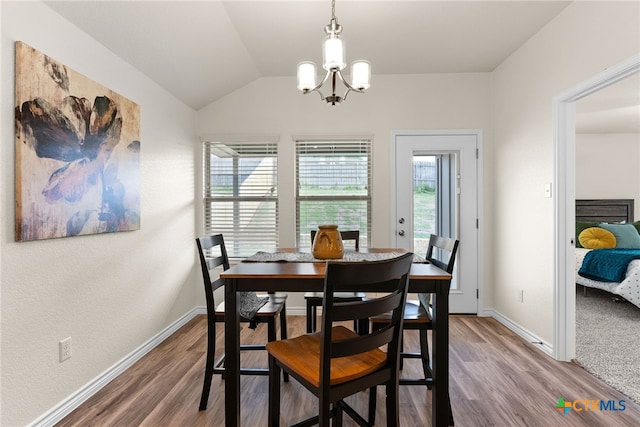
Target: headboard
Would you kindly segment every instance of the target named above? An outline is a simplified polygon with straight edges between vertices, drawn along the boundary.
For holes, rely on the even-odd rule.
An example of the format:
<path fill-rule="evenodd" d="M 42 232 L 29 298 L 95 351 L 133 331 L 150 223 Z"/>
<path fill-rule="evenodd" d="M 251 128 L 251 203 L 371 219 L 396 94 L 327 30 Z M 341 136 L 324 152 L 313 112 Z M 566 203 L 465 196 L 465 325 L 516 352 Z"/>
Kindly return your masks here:
<path fill-rule="evenodd" d="M 634 222 L 634 199 L 591 199 L 587 200 L 583 199 L 581 200 L 576 200 L 575 206 L 576 216 L 576 221 L 601 222 L 606 222 L 610 223 L 623 222 L 631 223 Z"/>

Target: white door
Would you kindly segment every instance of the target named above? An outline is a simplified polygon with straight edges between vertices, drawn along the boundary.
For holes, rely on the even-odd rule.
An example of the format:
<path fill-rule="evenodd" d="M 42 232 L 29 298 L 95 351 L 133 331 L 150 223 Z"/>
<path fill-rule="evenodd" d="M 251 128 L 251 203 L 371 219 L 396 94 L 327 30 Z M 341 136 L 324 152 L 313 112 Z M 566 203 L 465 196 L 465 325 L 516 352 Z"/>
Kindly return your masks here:
<path fill-rule="evenodd" d="M 410 250 L 419 255 L 425 256 L 430 233 L 456 238 L 460 240 L 450 295 L 450 313 L 478 313 L 478 176 L 478 134 L 437 133 L 431 134 L 426 131 L 421 133 L 398 133 L 394 134 L 395 150 L 396 203 L 395 218 L 395 246 Z"/>

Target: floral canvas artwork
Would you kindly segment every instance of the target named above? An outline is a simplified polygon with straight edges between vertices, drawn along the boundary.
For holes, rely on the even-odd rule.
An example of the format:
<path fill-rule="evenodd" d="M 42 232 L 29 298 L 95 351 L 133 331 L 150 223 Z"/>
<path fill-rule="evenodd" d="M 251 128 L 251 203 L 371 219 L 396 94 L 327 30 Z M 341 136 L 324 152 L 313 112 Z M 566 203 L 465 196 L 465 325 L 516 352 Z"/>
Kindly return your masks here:
<path fill-rule="evenodd" d="M 16 218 L 15 233 L 17 242 L 82 235 L 137 230 L 140 225 L 140 109 L 137 104 L 80 74 L 22 42 L 16 42 L 16 101 L 15 114 L 16 136 Z"/>

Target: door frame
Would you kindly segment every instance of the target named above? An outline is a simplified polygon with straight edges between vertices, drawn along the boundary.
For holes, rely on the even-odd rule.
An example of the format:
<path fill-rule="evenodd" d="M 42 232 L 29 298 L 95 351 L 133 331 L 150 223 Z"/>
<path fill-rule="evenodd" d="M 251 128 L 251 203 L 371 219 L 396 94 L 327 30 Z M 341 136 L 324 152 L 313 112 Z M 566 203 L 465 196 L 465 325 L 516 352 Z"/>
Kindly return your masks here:
<path fill-rule="evenodd" d="M 555 213 L 555 237 L 553 318 L 553 343 L 552 356 L 559 361 L 569 361 L 575 358 L 575 273 L 574 269 L 575 261 L 574 247 L 575 229 L 575 102 L 587 96 L 634 74 L 640 72 L 640 55 L 636 55 L 623 62 L 600 73 L 553 98 L 553 129 L 555 158 L 554 171 L 556 186 Z"/>
<path fill-rule="evenodd" d="M 395 242 L 396 237 L 395 232 L 397 221 L 397 213 L 395 207 L 397 204 L 397 195 L 396 191 L 397 185 L 396 162 L 396 138 L 399 136 L 417 136 L 415 135 L 435 136 L 475 135 L 477 143 L 477 180 L 476 184 L 477 198 L 477 237 L 478 247 L 476 248 L 477 258 L 477 269 L 476 273 L 477 277 L 478 296 L 477 301 L 477 316 L 484 317 L 490 316 L 492 313 L 485 313 L 483 298 L 484 280 L 484 249 L 483 244 L 484 240 L 483 213 L 483 131 L 479 129 L 429 129 L 427 130 L 396 130 L 391 132 L 390 156 L 392 176 L 391 184 L 392 202 L 390 205 L 391 213 L 390 242 Z"/>

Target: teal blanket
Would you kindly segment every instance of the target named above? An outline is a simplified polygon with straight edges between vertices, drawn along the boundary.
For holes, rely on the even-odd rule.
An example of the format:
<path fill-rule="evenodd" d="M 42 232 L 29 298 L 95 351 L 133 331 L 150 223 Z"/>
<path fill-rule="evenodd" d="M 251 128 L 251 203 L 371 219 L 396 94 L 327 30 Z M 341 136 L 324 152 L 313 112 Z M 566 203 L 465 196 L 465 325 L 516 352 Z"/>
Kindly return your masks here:
<path fill-rule="evenodd" d="M 619 283 L 623 281 L 625 277 L 628 265 L 633 259 L 640 259 L 640 249 L 631 249 L 614 248 L 610 249 L 597 249 L 589 251 L 584 258 L 582 265 L 578 272 L 580 276 L 593 280 L 604 282 L 614 282 Z"/>

